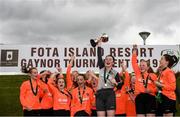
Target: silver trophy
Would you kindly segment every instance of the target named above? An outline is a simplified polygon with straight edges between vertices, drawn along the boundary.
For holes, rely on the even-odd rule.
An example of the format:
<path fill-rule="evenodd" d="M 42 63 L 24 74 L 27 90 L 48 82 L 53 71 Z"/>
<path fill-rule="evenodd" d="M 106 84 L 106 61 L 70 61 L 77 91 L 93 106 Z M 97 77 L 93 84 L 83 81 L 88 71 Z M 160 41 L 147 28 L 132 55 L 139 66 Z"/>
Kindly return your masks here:
<path fill-rule="evenodd" d="M 90 39 L 90 42 L 92 47 L 96 47 L 96 46 L 101 39 L 103 43 L 104 42 L 108 42 L 109 38 L 107 34 L 105 33 L 103 33 L 101 37 L 98 39 Z"/>

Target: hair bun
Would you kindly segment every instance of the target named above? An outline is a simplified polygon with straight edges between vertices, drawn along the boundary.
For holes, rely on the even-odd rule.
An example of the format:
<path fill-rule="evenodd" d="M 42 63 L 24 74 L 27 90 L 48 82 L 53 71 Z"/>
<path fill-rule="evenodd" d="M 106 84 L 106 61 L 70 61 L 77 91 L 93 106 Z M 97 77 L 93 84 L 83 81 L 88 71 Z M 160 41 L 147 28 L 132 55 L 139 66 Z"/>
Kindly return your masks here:
<path fill-rule="evenodd" d="M 173 67 L 178 63 L 179 59 L 174 55 L 164 54 L 163 56 L 165 57 L 166 61 L 169 61 L 168 67 L 171 68 Z"/>
<path fill-rule="evenodd" d="M 178 58 L 174 55 L 171 56 L 172 62 L 173 63 L 172 66 L 173 68 L 178 62 Z"/>

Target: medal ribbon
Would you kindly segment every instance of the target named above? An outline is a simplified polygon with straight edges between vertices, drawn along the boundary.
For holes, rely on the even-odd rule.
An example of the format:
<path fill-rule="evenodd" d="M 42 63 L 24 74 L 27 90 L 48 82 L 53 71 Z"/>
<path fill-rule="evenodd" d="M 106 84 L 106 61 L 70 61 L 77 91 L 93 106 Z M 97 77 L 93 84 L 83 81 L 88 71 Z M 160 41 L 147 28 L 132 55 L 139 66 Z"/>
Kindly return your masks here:
<path fill-rule="evenodd" d="M 108 73 L 106 78 L 106 68 L 104 68 L 104 83 L 106 84 L 108 77 L 109 79 L 109 74 L 111 73 L 111 69 Z"/>

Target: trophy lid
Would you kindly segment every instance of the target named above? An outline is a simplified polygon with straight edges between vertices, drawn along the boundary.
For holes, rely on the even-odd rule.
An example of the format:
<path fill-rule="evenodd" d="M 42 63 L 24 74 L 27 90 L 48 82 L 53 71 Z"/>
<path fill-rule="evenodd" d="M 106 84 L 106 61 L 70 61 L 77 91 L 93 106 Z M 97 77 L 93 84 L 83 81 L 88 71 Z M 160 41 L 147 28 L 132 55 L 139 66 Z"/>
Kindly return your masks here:
<path fill-rule="evenodd" d="M 108 42 L 109 38 L 107 34 L 105 33 L 103 33 L 101 37 L 102 38 L 102 42 Z"/>
<path fill-rule="evenodd" d="M 108 37 L 108 36 L 105 32 L 104 34 L 103 32 L 102 37 Z"/>

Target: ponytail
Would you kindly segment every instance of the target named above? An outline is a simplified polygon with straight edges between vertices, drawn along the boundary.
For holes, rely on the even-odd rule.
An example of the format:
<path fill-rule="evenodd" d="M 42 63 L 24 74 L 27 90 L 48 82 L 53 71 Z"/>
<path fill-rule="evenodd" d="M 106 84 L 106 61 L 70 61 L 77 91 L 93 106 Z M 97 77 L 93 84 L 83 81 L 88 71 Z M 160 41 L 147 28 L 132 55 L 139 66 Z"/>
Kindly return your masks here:
<path fill-rule="evenodd" d="M 171 68 L 175 66 L 178 62 L 178 60 L 176 56 L 174 55 L 170 56 L 172 55 L 164 54 L 163 56 L 165 57 L 166 61 L 168 61 L 169 62 L 168 67 Z"/>
<path fill-rule="evenodd" d="M 172 67 L 174 67 L 178 62 L 178 58 L 174 55 L 172 57 L 173 63 Z"/>

